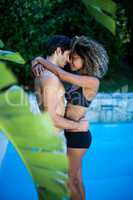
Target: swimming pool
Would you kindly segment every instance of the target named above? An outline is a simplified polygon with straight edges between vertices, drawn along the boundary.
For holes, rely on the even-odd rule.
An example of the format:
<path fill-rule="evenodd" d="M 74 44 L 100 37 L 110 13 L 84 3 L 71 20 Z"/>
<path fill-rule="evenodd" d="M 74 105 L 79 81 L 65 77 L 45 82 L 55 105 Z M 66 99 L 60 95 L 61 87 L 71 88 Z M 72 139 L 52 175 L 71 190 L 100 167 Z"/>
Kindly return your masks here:
<path fill-rule="evenodd" d="M 92 144 L 90 148 L 87 152 L 83 159 L 83 179 L 85 184 L 86 192 L 86 200 L 119 200 L 132 200 L 133 198 L 133 138 L 133 123 L 94 123 L 90 127 L 92 134 L 93 140 Z M 6 138 L 0 133 L 0 199 L 3 200 L 30 200 L 28 199 L 36 200 L 38 199 L 35 186 L 32 179 L 26 169 L 23 163 L 10 143 L 8 145 Z"/>
<path fill-rule="evenodd" d="M 0 133 L 0 200 L 36 200 L 38 199 L 36 189 L 32 179 L 30 175 L 16 151 L 13 147 L 7 140 L 1 132 Z"/>
<path fill-rule="evenodd" d="M 86 200 L 119 200 L 117 199 L 124 200 L 133 200 L 133 123 L 105 124 L 101 124 L 95 123 L 97 124 L 92 124 L 90 128 L 93 136 L 93 140 L 92 144 L 90 148 L 84 157 L 83 162 L 83 177 L 86 189 Z"/>

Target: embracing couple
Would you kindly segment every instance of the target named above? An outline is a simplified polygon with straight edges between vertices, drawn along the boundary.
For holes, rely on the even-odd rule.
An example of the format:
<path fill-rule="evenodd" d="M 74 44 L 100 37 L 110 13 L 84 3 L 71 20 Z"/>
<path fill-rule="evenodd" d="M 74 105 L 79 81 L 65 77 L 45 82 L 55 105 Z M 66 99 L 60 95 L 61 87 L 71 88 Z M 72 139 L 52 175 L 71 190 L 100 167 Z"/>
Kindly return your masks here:
<path fill-rule="evenodd" d="M 35 58 L 32 62 L 32 70 L 36 78 L 35 85 L 38 96 L 38 99 L 40 110 L 49 112 L 55 126 L 55 130 L 58 134 L 62 134 L 60 130 L 64 130 L 64 134 L 66 139 L 67 153 L 68 158 L 69 162 L 69 188 L 72 200 L 85 200 L 85 194 L 81 171 L 82 158 L 86 151 L 90 146 L 92 138 L 89 130 L 88 123 L 87 119 L 85 117 L 89 106 L 91 102 L 96 95 L 98 91 L 100 83 L 100 79 L 106 74 L 108 67 L 108 57 L 106 51 L 101 44 L 95 41 L 84 36 L 77 37 L 77 36 L 71 39 L 65 36 L 58 35 L 51 38 L 48 43 L 48 54 L 46 58 L 40 57 Z M 65 90 L 63 82 L 69 83 L 69 87 Z M 71 73 L 69 69 L 68 71 L 67 68 L 71 68 Z M 67 103 L 65 104 L 65 98 Z"/>

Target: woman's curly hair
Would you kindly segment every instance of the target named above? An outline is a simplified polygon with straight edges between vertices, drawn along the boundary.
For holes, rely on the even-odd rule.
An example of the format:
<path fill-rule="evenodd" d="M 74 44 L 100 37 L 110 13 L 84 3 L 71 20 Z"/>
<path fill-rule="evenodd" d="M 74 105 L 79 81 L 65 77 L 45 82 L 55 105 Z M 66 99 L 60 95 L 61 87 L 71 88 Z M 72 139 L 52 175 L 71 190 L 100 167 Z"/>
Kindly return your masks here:
<path fill-rule="evenodd" d="M 77 36 L 73 38 L 71 44 L 71 58 L 73 54 L 77 54 L 82 58 L 84 62 L 83 67 L 83 69 L 81 69 L 81 73 L 85 75 L 87 75 L 94 76 L 98 78 L 102 78 L 106 73 L 108 69 L 108 67 L 109 59 L 106 51 L 103 46 L 94 40 L 85 36 L 83 36 L 77 37 Z"/>

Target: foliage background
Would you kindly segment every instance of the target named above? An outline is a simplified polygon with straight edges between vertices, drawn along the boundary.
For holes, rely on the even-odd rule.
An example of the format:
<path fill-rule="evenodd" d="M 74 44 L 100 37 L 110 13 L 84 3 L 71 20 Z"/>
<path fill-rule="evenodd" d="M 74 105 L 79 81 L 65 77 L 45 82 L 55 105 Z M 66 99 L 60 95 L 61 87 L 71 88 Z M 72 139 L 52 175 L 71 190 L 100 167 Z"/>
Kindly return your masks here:
<path fill-rule="evenodd" d="M 133 28 L 130 22 L 130 16 L 127 12 L 129 8 L 119 2 L 118 6 L 116 22 L 117 22 L 117 32 L 115 37 L 107 30 L 90 16 L 81 0 L 76 0 L 71 1 L 65 0 L 53 0 L 49 1 L 45 0 L 1 0 L 0 7 L 0 13 L 2 13 L 0 20 L 1 27 L 0 34 L 0 38 L 5 44 L 5 49 L 13 50 L 20 52 L 23 56 L 27 62 L 24 66 L 20 66 L 12 64 L 10 66 L 14 73 L 17 75 L 20 85 L 24 85 L 26 89 L 33 89 L 33 79 L 31 73 L 30 67 L 30 62 L 32 58 L 38 55 L 46 55 L 46 43 L 49 37 L 56 34 L 63 34 L 67 35 L 71 37 L 77 35 L 83 35 L 90 36 L 97 40 L 103 44 L 107 50 L 110 58 L 110 62 L 109 71 L 103 82 L 103 86 L 101 88 L 102 91 L 108 91 L 108 83 L 113 88 L 109 88 L 109 91 L 117 89 L 123 85 L 128 84 L 129 86 L 129 90 L 132 90 L 132 77 L 131 58 L 133 53 L 133 49 L 131 52 L 130 50 L 132 38 L 131 37 Z"/>

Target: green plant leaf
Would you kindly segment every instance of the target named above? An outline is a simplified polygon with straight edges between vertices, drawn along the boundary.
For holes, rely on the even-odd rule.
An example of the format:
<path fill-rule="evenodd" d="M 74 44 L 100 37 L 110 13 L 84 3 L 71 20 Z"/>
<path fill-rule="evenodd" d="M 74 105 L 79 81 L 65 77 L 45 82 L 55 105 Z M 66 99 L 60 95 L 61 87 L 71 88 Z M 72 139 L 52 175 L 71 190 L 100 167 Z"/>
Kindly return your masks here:
<path fill-rule="evenodd" d="M 3 48 L 4 46 L 4 44 L 2 40 L 0 40 L 0 48 Z"/>
<path fill-rule="evenodd" d="M 50 152 L 42 151 L 41 152 L 33 151 L 22 150 L 23 153 L 30 164 L 35 166 L 42 167 L 46 168 L 46 170 L 48 165 L 50 170 L 54 170 L 55 168 L 61 171 L 63 172 L 61 173 L 67 173 L 68 163 L 67 159 L 68 158 L 64 157 L 64 154 L 57 152 L 56 152 L 52 154 Z M 36 164 L 36 160 L 38 159 L 38 161 Z M 54 162 L 54 163 L 52 166 L 51 163 L 52 163 Z"/>
<path fill-rule="evenodd" d="M 49 0 L 41 0 L 41 2 L 42 4 L 46 5 L 51 1 Z"/>
<path fill-rule="evenodd" d="M 34 115 L 30 112 L 30 108 L 27 96 L 23 90 L 18 88 L 19 89 L 13 90 L 10 89 L 4 93 L 0 94 L 0 128 L 9 140 L 14 146 L 31 174 L 34 180 L 37 185 L 41 186 L 57 196 L 60 199 L 65 196 L 68 196 L 68 193 L 66 185 L 67 178 L 67 167 L 68 167 L 66 155 L 62 153 L 63 148 L 62 147 L 62 142 L 60 137 L 56 134 L 54 132 L 53 124 L 48 114 L 40 114 Z"/>
<path fill-rule="evenodd" d="M 61 199 L 60 196 L 59 196 L 54 193 L 50 193 L 52 192 L 46 189 L 45 190 L 44 196 L 43 200 L 46 200 L 44 199 L 49 200 L 54 200 L 52 199 L 56 200 L 68 200 L 68 198 L 63 198 Z"/>
<path fill-rule="evenodd" d="M 113 35 L 115 35 L 116 31 L 116 23 L 114 19 L 109 16 L 105 14 L 98 8 L 93 8 L 95 7 L 88 6 L 87 8 L 89 13 L 100 23 L 105 27 L 111 32 L 112 32 Z"/>
<path fill-rule="evenodd" d="M 34 176 L 34 178 L 38 184 L 42 187 L 44 187 L 45 185 L 46 190 L 51 191 L 55 194 L 59 196 L 60 198 L 61 199 L 66 196 L 68 196 L 66 183 L 67 179 L 67 176 L 63 175 L 65 174 L 59 173 L 60 172 L 54 170 L 54 171 L 33 166 L 32 168 L 32 172 Z"/>
<path fill-rule="evenodd" d="M 111 0 L 82 0 L 83 2 L 86 6 L 90 6 L 100 8 L 100 9 L 105 11 L 109 13 L 110 14 L 115 15 L 116 13 L 117 8 L 117 4 Z"/>
<path fill-rule="evenodd" d="M 25 64 L 25 61 L 22 57 L 18 52 L 16 53 L 9 51 L 0 50 L 0 60 L 5 60 L 12 61 L 19 64 Z"/>
<path fill-rule="evenodd" d="M 5 63 L 1 62 L 0 63 L 0 89 L 9 85 L 17 82 L 15 77 L 6 66 Z"/>
<path fill-rule="evenodd" d="M 41 139 L 41 137 L 36 138 L 36 142 L 35 140 L 30 140 L 30 138 L 31 137 L 27 136 L 25 138 L 23 137 L 14 135 L 16 141 L 19 145 L 19 147 L 26 150 L 29 149 L 41 149 L 43 151 L 48 151 L 50 150 L 51 152 L 56 150 L 57 151 L 62 151 L 61 140 L 60 142 L 59 138 L 55 137 L 47 137 L 46 135 L 45 140 L 45 145 L 44 143 Z"/>

